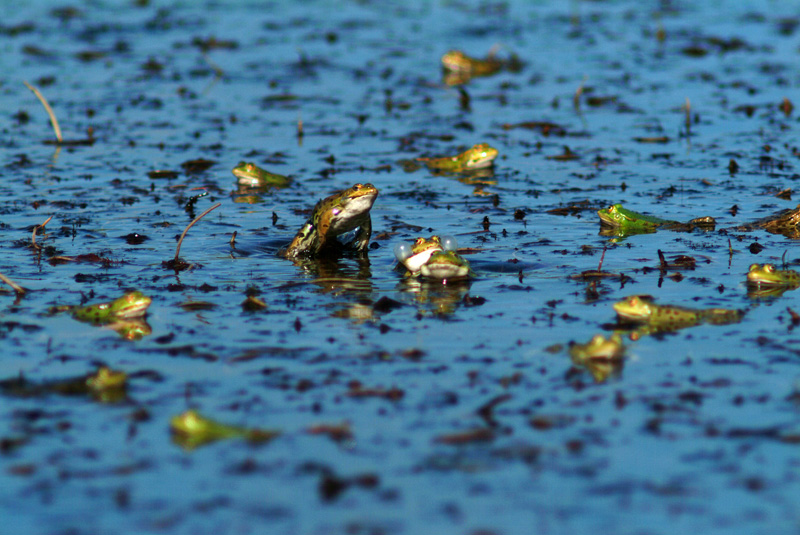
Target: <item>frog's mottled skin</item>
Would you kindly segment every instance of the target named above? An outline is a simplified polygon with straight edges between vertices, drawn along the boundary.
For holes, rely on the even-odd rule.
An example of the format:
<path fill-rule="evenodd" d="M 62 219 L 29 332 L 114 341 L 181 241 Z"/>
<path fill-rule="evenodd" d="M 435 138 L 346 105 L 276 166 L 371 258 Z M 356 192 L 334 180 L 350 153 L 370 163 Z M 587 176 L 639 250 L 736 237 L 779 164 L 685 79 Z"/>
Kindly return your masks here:
<path fill-rule="evenodd" d="M 747 284 L 758 287 L 786 287 L 797 288 L 800 284 L 800 272 L 792 270 L 777 270 L 773 264 L 752 264 L 749 268 L 747 276 Z"/>
<path fill-rule="evenodd" d="M 420 275 L 426 278 L 431 279 L 441 280 L 446 283 L 449 280 L 455 280 L 469 278 L 472 274 L 468 261 L 452 250 L 450 251 L 434 251 L 426 262 L 420 266 Z"/>
<path fill-rule="evenodd" d="M 497 157 L 498 153 L 496 149 L 485 143 L 480 143 L 460 154 L 452 157 L 432 158 L 417 158 L 417 160 L 422 161 L 432 170 L 457 173 L 455 172 L 461 172 L 485 168 L 493 165 L 493 160 Z"/>
<path fill-rule="evenodd" d="M 69 307 L 71 314 L 76 320 L 97 324 L 103 324 L 122 319 L 138 318 L 143 316 L 152 301 L 151 297 L 146 296 L 139 291 L 129 292 L 114 301 L 86 306 Z"/>
<path fill-rule="evenodd" d="M 285 252 L 286 258 L 295 258 L 302 255 L 317 256 L 338 236 L 358 228 L 353 247 L 360 252 L 366 251 L 371 234 L 372 226 L 369 212 L 378 194 L 378 190 L 371 184 L 357 184 L 318 202 L 310 218 L 301 228 Z"/>
<path fill-rule="evenodd" d="M 569 350 L 571 358 L 576 361 L 597 360 L 617 360 L 622 358 L 624 354 L 625 348 L 619 335 L 615 334 L 607 338 L 600 334 L 596 334 L 587 344 L 572 344 Z"/>
<path fill-rule="evenodd" d="M 497 72 L 502 68 L 503 63 L 491 54 L 485 59 L 481 59 L 473 58 L 458 50 L 451 50 L 442 56 L 441 60 L 443 69 L 448 72 L 464 76 L 468 79 L 469 77 L 480 76 L 487 76 Z"/>
<path fill-rule="evenodd" d="M 270 440 L 280 433 L 275 431 L 252 429 L 229 425 L 217 422 L 201 415 L 196 410 L 189 410 L 172 418 L 170 422 L 170 427 L 176 442 L 186 449 L 191 449 L 215 441 L 230 438 L 241 438 L 253 442 L 262 442 Z"/>
<path fill-rule="evenodd" d="M 663 332 L 676 330 L 705 323 L 718 324 L 726 324 L 735 323 L 741 320 L 742 315 L 741 311 L 717 308 L 703 309 L 693 309 L 675 306 L 663 305 L 656 305 L 649 296 L 632 296 L 614 304 L 613 307 L 621 320 L 647 325 L 650 332 L 659 331 Z"/>
<path fill-rule="evenodd" d="M 678 231 L 689 231 L 695 228 L 702 228 L 713 229 L 717 222 L 711 217 L 702 217 L 693 219 L 686 223 L 646 215 L 626 209 L 620 204 L 615 204 L 597 212 L 603 227 L 612 228 L 624 234 L 649 233 L 661 228 Z"/>
<path fill-rule="evenodd" d="M 800 238 L 800 204 L 796 208 L 779 212 L 779 213 L 757 221 L 733 228 L 738 231 L 750 231 L 758 229 L 763 229 L 773 234 L 779 234 L 794 239 Z"/>
<path fill-rule="evenodd" d="M 282 175 L 271 173 L 259 167 L 255 163 L 241 161 L 237 166 L 233 168 L 232 172 L 237 178 L 239 184 L 252 187 L 286 187 L 291 181 L 291 179 Z"/>

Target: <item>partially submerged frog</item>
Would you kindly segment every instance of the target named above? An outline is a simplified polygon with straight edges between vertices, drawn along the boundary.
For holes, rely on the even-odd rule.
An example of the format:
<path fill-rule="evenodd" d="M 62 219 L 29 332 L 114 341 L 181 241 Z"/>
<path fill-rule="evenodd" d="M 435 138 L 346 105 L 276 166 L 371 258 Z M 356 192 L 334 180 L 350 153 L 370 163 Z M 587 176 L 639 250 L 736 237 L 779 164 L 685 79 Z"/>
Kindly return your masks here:
<path fill-rule="evenodd" d="M 778 213 L 756 221 L 735 227 L 734 230 L 739 231 L 751 231 L 759 229 L 763 229 L 772 234 L 779 234 L 789 238 L 796 239 L 800 238 L 800 204 L 796 208 L 782 211 Z"/>
<path fill-rule="evenodd" d="M 607 338 L 600 334 L 596 334 L 590 341 L 585 344 L 580 344 L 574 343 L 570 345 L 569 352 L 572 359 L 576 361 L 597 360 L 618 360 L 623 358 L 625 348 L 619 335 L 614 334 Z"/>
<path fill-rule="evenodd" d="M 124 400 L 127 377 L 126 373 L 114 370 L 102 365 L 96 372 L 75 378 L 39 383 L 32 383 L 23 377 L 0 381 L 0 389 L 4 394 L 21 397 L 38 397 L 53 394 L 72 396 L 88 395 L 102 402 L 110 403 Z"/>
<path fill-rule="evenodd" d="M 295 258 L 303 255 L 316 256 L 335 243 L 339 242 L 334 238 L 357 228 L 359 229 L 352 245 L 357 252 L 365 252 L 368 246 L 372 227 L 369 212 L 378 194 L 378 190 L 371 184 L 363 184 L 359 183 L 343 191 L 330 196 L 317 203 L 310 218 L 301 228 L 284 253 L 287 258 Z"/>
<path fill-rule="evenodd" d="M 468 261 L 452 250 L 446 251 L 434 251 L 426 262 L 420 266 L 420 275 L 425 278 L 430 279 L 441 280 L 445 285 L 448 281 L 465 279 L 473 275 Z"/>
<path fill-rule="evenodd" d="M 648 334 L 656 332 L 668 332 L 705 323 L 720 325 L 740 322 L 743 314 L 738 310 L 717 308 L 701 309 L 694 309 L 676 306 L 655 304 L 650 296 L 635 295 L 613 304 L 613 307 L 621 321 L 643 325 L 647 327 L 640 334 Z"/>
<path fill-rule="evenodd" d="M 502 68 L 503 64 L 491 51 L 485 59 L 472 58 L 460 50 L 451 50 L 444 54 L 441 59 L 442 67 L 445 71 L 465 75 L 468 77 L 479 76 L 487 76 L 496 73 Z"/>
<path fill-rule="evenodd" d="M 630 234 L 655 232 L 659 228 L 678 231 L 688 231 L 698 228 L 713 230 L 716 224 L 714 218 L 707 216 L 693 219 L 686 223 L 646 215 L 626 209 L 619 203 L 597 211 L 602 227 L 610 228 L 620 234 Z"/>
<path fill-rule="evenodd" d="M 418 274 L 421 266 L 426 263 L 434 252 L 439 251 L 455 250 L 457 246 L 454 238 L 447 236 L 441 237 L 434 235 L 427 239 L 420 237 L 410 247 L 407 243 L 398 244 L 394 250 L 395 256 L 399 263 L 403 265 L 407 270 L 407 276 L 414 276 Z"/>
<path fill-rule="evenodd" d="M 475 145 L 471 148 L 455 156 L 450 157 L 430 158 L 417 158 L 417 160 L 425 163 L 430 170 L 456 173 L 485 168 L 489 167 L 493 165 L 493 160 L 497 157 L 498 153 L 496 149 L 485 143 L 481 143 Z"/>
<path fill-rule="evenodd" d="M 172 418 L 170 422 L 170 428 L 173 436 L 173 440 L 181 446 L 188 450 L 214 441 L 231 438 L 240 438 L 252 442 L 265 442 L 278 436 L 281 432 L 270 430 L 251 429 L 220 423 L 200 415 L 196 410 L 188 410 L 183 413 Z"/>
<path fill-rule="evenodd" d="M 747 277 L 747 284 L 752 286 L 761 287 L 784 287 L 795 288 L 800 287 L 800 272 L 792 270 L 777 270 L 773 264 L 766 264 L 760 265 L 755 263 L 750 265 Z"/>
<path fill-rule="evenodd" d="M 442 56 L 441 61 L 444 74 L 444 82 L 448 85 L 458 85 L 466 83 L 473 77 L 488 76 L 496 73 L 502 69 L 506 69 L 510 71 L 519 71 L 523 64 L 515 54 L 511 54 L 508 59 L 501 59 L 495 54 L 496 48 L 492 48 L 485 59 L 471 57 L 459 50 L 451 50 Z"/>
<path fill-rule="evenodd" d="M 106 324 L 119 320 L 139 318 L 145 315 L 147 309 L 153 300 L 139 291 L 133 291 L 125 294 L 121 297 L 112 301 L 97 304 L 81 306 L 67 306 L 51 307 L 50 312 L 59 312 L 68 311 L 77 320 L 97 325 Z"/>
<path fill-rule="evenodd" d="M 271 173 L 259 167 L 255 163 L 241 161 L 237 166 L 232 169 L 232 172 L 237 178 L 238 183 L 242 185 L 259 188 L 264 187 L 287 187 L 291 181 L 290 178 L 282 175 Z"/>
<path fill-rule="evenodd" d="M 607 338 L 600 334 L 595 335 L 590 341 L 585 344 L 571 343 L 569 352 L 572 362 L 587 369 L 598 383 L 605 381 L 611 375 L 620 371 L 622 367 L 625 348 L 619 335 L 615 333 Z"/>

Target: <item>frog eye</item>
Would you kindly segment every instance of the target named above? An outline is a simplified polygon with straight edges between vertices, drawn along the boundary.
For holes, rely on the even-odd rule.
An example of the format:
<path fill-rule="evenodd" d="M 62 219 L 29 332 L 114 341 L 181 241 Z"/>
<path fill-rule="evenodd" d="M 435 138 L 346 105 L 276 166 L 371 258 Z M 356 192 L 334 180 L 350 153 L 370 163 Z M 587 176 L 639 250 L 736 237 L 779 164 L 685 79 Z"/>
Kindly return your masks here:
<path fill-rule="evenodd" d="M 407 259 L 412 255 L 412 248 L 406 243 L 397 243 L 394 248 L 394 254 L 396 258 L 399 262 L 403 262 Z"/>
<path fill-rule="evenodd" d="M 749 266 L 749 272 L 751 272 L 756 271 L 759 267 L 759 265 L 755 263 Z"/>
<path fill-rule="evenodd" d="M 445 251 L 455 251 L 457 248 L 457 242 L 455 238 L 449 235 L 445 235 L 440 237 L 441 248 Z"/>
<path fill-rule="evenodd" d="M 765 272 L 770 273 L 774 272 L 775 270 L 774 266 L 771 264 L 765 264 L 763 268 Z"/>

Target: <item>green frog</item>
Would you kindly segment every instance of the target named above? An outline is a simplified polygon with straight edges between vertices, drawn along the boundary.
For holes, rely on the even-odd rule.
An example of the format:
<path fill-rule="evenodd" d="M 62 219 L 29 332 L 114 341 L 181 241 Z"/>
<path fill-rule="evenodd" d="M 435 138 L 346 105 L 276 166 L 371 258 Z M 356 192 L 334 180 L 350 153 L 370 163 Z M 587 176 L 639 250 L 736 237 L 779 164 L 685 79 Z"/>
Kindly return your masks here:
<path fill-rule="evenodd" d="M 603 382 L 613 374 L 618 373 L 622 368 L 625 349 L 620 336 L 615 333 L 607 338 L 600 334 L 595 335 L 587 344 L 570 343 L 569 353 L 573 363 L 586 369 L 590 372 L 597 383 Z"/>
<path fill-rule="evenodd" d="M 455 239 L 449 236 L 441 237 L 434 235 L 427 239 L 420 237 L 415 240 L 414 244 L 410 246 L 406 243 L 398 244 L 394 249 L 395 256 L 399 263 L 407 269 L 406 276 L 413 276 L 418 274 L 421 266 L 427 262 L 432 254 L 437 251 L 448 250 L 456 250 L 457 247 Z"/>
<path fill-rule="evenodd" d="M 290 178 L 282 175 L 271 173 L 259 167 L 255 163 L 241 161 L 237 166 L 233 168 L 232 172 L 237 178 L 238 183 L 242 185 L 256 188 L 269 187 L 277 187 L 281 188 L 289 185 L 291 181 Z"/>
<path fill-rule="evenodd" d="M 121 401 L 125 396 L 127 374 L 123 372 L 114 370 L 102 365 L 96 372 L 75 378 L 39 383 L 31 383 L 22 376 L 0 382 L 0 390 L 7 395 L 22 397 L 38 397 L 53 394 L 69 396 L 83 396 L 88 395 L 101 402 L 110 403 Z"/>
<path fill-rule="evenodd" d="M 800 225 L 800 204 L 796 208 L 782 211 L 773 215 L 754 222 L 734 227 L 734 230 L 741 231 L 750 231 L 759 229 L 763 229 L 772 234 L 779 234 L 789 238 L 796 239 L 800 238 L 800 228 L 797 227 Z"/>
<path fill-rule="evenodd" d="M 98 325 L 107 324 L 119 320 L 139 318 L 145 315 L 147 309 L 153 300 L 139 291 L 133 291 L 125 294 L 121 297 L 113 301 L 83 306 L 60 306 L 49 309 L 51 313 L 69 311 L 74 318 L 80 321 Z"/>
<path fill-rule="evenodd" d="M 786 287 L 795 288 L 800 287 L 800 272 L 792 270 L 777 270 L 773 264 L 766 264 L 760 265 L 755 263 L 750 265 L 747 277 L 747 284 L 758 287 Z"/>
<path fill-rule="evenodd" d="M 607 338 L 600 334 L 596 334 L 590 341 L 585 344 L 571 343 L 569 351 L 570 355 L 574 361 L 601 360 L 618 360 L 622 358 L 625 352 L 625 348 L 619 335 L 615 333 Z"/>
<path fill-rule="evenodd" d="M 170 427 L 174 441 L 187 450 L 219 440 L 231 438 L 241 438 L 250 442 L 266 442 L 278 436 L 281 432 L 269 430 L 252 429 L 220 423 L 200 415 L 196 410 L 188 410 L 170 420 Z"/>
<path fill-rule="evenodd" d="M 440 280 L 445 284 L 450 280 L 459 280 L 468 278 L 474 275 L 469 265 L 469 262 L 452 250 L 445 251 L 439 250 L 432 253 L 427 261 L 421 265 L 419 271 L 421 276 L 428 279 L 433 279 Z"/>
<path fill-rule="evenodd" d="M 443 172 L 456 173 L 486 168 L 493 165 L 493 160 L 499 155 L 498 150 L 485 143 L 481 143 L 475 145 L 471 148 L 455 156 L 450 157 L 430 158 L 417 158 L 417 160 L 425 163 L 429 169 Z"/>
<path fill-rule="evenodd" d="M 471 57 L 459 50 L 451 50 L 444 54 L 441 59 L 443 69 L 447 72 L 455 73 L 465 75 L 469 77 L 480 76 L 487 76 L 498 72 L 503 66 L 503 62 L 495 56 L 491 51 L 485 60 Z"/>
<path fill-rule="evenodd" d="M 626 209 L 619 203 L 597 211 L 602 227 L 609 228 L 622 235 L 654 232 L 660 228 L 679 231 L 688 231 L 698 228 L 713 230 L 716 224 L 714 218 L 707 216 L 693 219 L 686 223 L 646 215 Z"/>
<path fill-rule="evenodd" d="M 378 194 L 378 190 L 371 184 L 358 184 L 319 201 L 314 208 L 311 217 L 301 228 L 284 253 L 287 258 L 295 258 L 301 256 L 316 256 L 334 243 L 336 237 L 358 228 L 353 247 L 359 252 L 365 252 L 368 246 L 372 228 L 370 214 L 370 210 Z"/>
<path fill-rule="evenodd" d="M 621 321 L 644 325 L 646 329 L 642 329 L 641 334 L 648 334 L 656 332 L 668 332 L 705 323 L 720 325 L 735 323 L 739 322 L 743 315 L 741 311 L 721 308 L 694 309 L 668 305 L 656 305 L 650 296 L 635 295 L 613 304 L 613 307 Z"/>

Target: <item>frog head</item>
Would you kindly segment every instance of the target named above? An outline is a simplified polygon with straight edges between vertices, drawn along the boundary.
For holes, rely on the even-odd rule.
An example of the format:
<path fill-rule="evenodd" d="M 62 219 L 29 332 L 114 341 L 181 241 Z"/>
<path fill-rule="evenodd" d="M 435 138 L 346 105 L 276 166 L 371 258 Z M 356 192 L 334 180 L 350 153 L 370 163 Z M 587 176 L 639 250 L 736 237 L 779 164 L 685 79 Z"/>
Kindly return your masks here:
<path fill-rule="evenodd" d="M 441 61 L 443 68 L 449 71 L 457 72 L 464 71 L 469 71 L 472 67 L 472 60 L 462 52 L 457 50 L 451 50 L 442 56 Z"/>
<path fill-rule="evenodd" d="M 631 296 L 621 301 L 614 303 L 613 307 L 620 318 L 631 320 L 646 320 L 653 314 L 652 299 L 648 296 L 638 295 L 636 296 Z"/>
<path fill-rule="evenodd" d="M 465 162 L 463 167 L 468 170 L 473 169 L 479 169 L 488 167 L 492 165 L 494 160 L 499 154 L 498 150 L 485 143 L 481 143 L 474 146 L 464 153 Z"/>
<path fill-rule="evenodd" d="M 141 317 L 153 300 L 139 291 L 134 291 L 127 293 L 121 297 L 113 301 L 108 304 L 108 311 L 109 315 L 118 318 L 132 318 Z"/>
<path fill-rule="evenodd" d="M 420 272 L 423 277 L 442 280 L 455 279 L 460 279 L 469 276 L 470 272 L 469 262 L 452 250 L 448 251 L 440 251 L 433 252 L 427 262 L 420 266 Z"/>
<path fill-rule="evenodd" d="M 625 213 L 621 204 L 614 204 L 605 209 L 602 209 L 597 212 L 602 224 L 615 227 L 623 225 L 633 220 Z"/>

